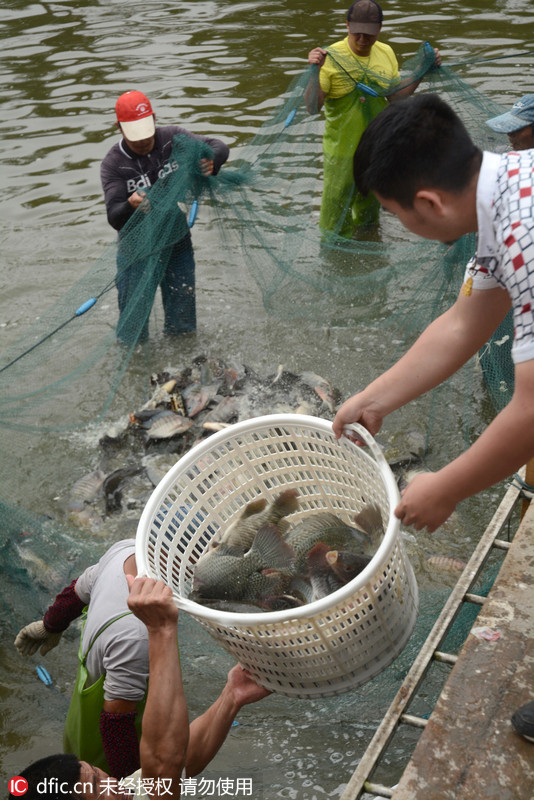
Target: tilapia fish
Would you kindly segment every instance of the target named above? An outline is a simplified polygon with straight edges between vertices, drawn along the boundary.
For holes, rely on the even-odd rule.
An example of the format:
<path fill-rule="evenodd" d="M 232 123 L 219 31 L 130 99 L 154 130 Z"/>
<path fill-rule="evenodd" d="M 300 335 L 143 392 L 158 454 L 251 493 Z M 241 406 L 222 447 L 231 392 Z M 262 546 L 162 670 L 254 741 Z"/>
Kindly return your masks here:
<path fill-rule="evenodd" d="M 316 392 L 316 393 L 329 409 L 331 413 L 335 413 L 338 397 L 336 392 L 331 383 L 320 376 L 308 371 L 306 371 L 300 374 L 300 379 Z"/>
<path fill-rule="evenodd" d="M 371 558 L 362 551 L 369 546 L 369 536 L 363 530 L 349 526 L 329 511 L 311 515 L 293 528 L 285 535 L 285 541 L 274 523 L 264 523 L 254 535 L 250 550 L 245 553 L 242 546 L 243 537 L 238 544 L 220 543 L 215 549 L 207 551 L 198 561 L 194 574 L 193 590 L 189 598 L 199 603 L 222 601 L 221 610 L 231 601 L 251 605 L 266 612 L 297 607 L 329 595 L 350 581 L 366 567 Z M 262 498 L 247 505 L 238 521 L 243 522 L 264 517 L 281 498 L 285 502 L 296 502 L 296 493 L 289 494 L 289 489 L 268 506 Z M 377 523 L 373 516 L 368 521 L 364 514 L 363 519 L 372 531 L 371 521 Z"/>
<path fill-rule="evenodd" d="M 311 594 L 309 598 L 309 602 L 313 602 L 326 596 L 337 590 L 342 585 L 334 571 L 332 570 L 328 555 L 331 552 L 328 546 L 322 542 L 318 542 L 309 552 L 306 559 L 308 570 L 308 578 L 311 588 Z"/>
<path fill-rule="evenodd" d="M 196 564 L 193 577 L 193 591 L 199 597 L 233 600 L 240 600 L 245 596 L 249 580 L 254 573 L 260 572 L 264 569 L 286 569 L 292 564 L 294 554 L 292 548 L 285 542 L 275 525 L 267 523 L 259 529 L 249 550 L 243 555 L 238 547 L 223 544 L 203 555 Z"/>
<path fill-rule="evenodd" d="M 209 403 L 216 397 L 220 387 L 220 384 L 203 385 L 199 383 L 194 383 L 181 392 L 186 411 L 188 417 L 193 417 L 208 406 Z"/>
<path fill-rule="evenodd" d="M 141 427 L 147 428 L 147 439 L 166 439 L 185 432 L 194 424 L 188 417 L 184 417 L 169 410 L 170 411 L 164 411 L 154 417 L 150 420 L 150 424 L 146 423 Z"/>
<path fill-rule="evenodd" d="M 298 506 L 298 495 L 296 490 L 289 489 L 277 496 L 271 503 L 267 504 L 264 498 L 252 502 L 247 505 L 238 519 L 231 524 L 218 540 L 218 544 L 223 544 L 239 546 L 246 550 L 250 548 L 259 529 L 266 523 L 274 523 L 283 534 L 288 527 L 287 523 L 283 518 L 297 510 Z"/>
<path fill-rule="evenodd" d="M 370 537 L 363 529 L 350 526 L 331 512 L 318 512 L 307 517 L 290 529 L 285 536 L 285 540 L 295 551 L 294 569 L 296 574 L 305 574 L 307 570 L 307 557 L 310 550 L 316 545 L 321 542 L 329 546 L 329 549 L 350 549 L 358 552 L 362 552 L 371 546 Z"/>
<path fill-rule="evenodd" d="M 384 527 L 380 510 L 375 504 L 370 504 L 363 507 L 363 509 L 354 517 L 354 521 L 358 529 L 361 529 L 367 536 L 363 552 L 367 555 L 372 556 L 376 551 L 384 535 Z"/>
<path fill-rule="evenodd" d="M 468 564 L 466 562 L 453 556 L 439 555 L 435 555 L 427 558 L 427 563 L 433 567 L 443 570 L 455 572 L 462 572 Z"/>
<path fill-rule="evenodd" d="M 97 469 L 77 480 L 72 488 L 67 507 L 67 511 L 79 511 L 83 510 L 86 504 L 93 500 L 101 491 L 107 474 L 101 469 Z"/>
<path fill-rule="evenodd" d="M 371 561 L 371 557 L 366 555 L 345 551 L 331 550 L 326 555 L 326 560 L 342 585 L 346 584 L 355 578 Z"/>
<path fill-rule="evenodd" d="M 307 557 L 308 579 L 311 589 L 311 593 L 309 597 L 309 603 L 322 598 L 341 588 L 355 578 L 367 565 L 372 560 L 368 556 L 348 551 L 332 550 L 321 541 L 310 550 Z"/>
<path fill-rule="evenodd" d="M 239 408 L 239 399 L 235 396 L 229 395 L 220 399 L 215 408 L 208 412 L 204 418 L 204 425 L 207 423 L 228 423 L 233 419 L 237 419 Z"/>
<path fill-rule="evenodd" d="M 129 478 L 138 475 L 144 471 L 144 466 L 131 465 L 133 466 L 119 468 L 107 475 L 103 483 L 103 487 L 105 499 L 106 514 L 108 514 L 121 509 L 122 501 L 122 487 L 125 481 Z"/>
<path fill-rule="evenodd" d="M 191 601 L 199 603 L 207 607 L 222 611 L 240 614 L 255 613 L 261 613 L 266 611 L 257 604 L 238 601 L 215 599 L 210 599 L 204 598 L 196 592 L 191 592 L 189 598 Z"/>
<path fill-rule="evenodd" d="M 143 406 L 143 409 L 153 409 L 164 402 L 168 401 L 169 397 L 176 385 L 176 379 L 169 380 L 162 384 L 158 385 L 149 401 Z"/>

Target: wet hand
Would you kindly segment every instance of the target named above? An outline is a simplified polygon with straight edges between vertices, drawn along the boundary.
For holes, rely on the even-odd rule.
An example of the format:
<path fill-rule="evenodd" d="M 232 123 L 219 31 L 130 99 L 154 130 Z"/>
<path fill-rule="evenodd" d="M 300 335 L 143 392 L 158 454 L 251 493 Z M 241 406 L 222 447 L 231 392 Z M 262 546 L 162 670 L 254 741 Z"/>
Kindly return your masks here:
<path fill-rule="evenodd" d="M 434 66 L 438 67 L 441 66 L 442 61 L 440 52 L 439 52 L 438 48 L 434 48 L 435 55 L 435 59 Z"/>
<path fill-rule="evenodd" d="M 128 599 L 128 607 L 146 626 L 150 630 L 161 630 L 166 627 L 176 629 L 178 618 L 178 609 L 173 599 L 172 590 L 161 580 L 157 581 L 149 577 L 126 575 L 130 592 Z"/>
<path fill-rule="evenodd" d="M 55 633 L 47 631 L 42 620 L 39 620 L 28 624 L 20 630 L 15 639 L 14 644 L 20 655 L 24 656 L 33 655 L 40 647 L 40 652 L 42 656 L 46 655 L 50 650 L 57 646 L 62 636 L 62 632 Z"/>
<path fill-rule="evenodd" d="M 233 693 L 236 705 L 240 708 L 244 705 L 256 702 L 271 694 L 271 692 L 258 684 L 256 682 L 248 671 L 238 664 L 229 671 L 227 681 L 227 686 Z"/>
<path fill-rule="evenodd" d="M 406 526 L 412 526 L 418 530 L 426 528 L 429 532 L 433 532 L 446 521 L 456 507 L 457 499 L 452 497 L 445 488 L 440 473 L 423 473 L 414 477 L 403 491 L 401 501 L 395 509 L 394 513 L 402 522 Z"/>
<path fill-rule="evenodd" d="M 318 47 L 310 51 L 308 55 L 308 64 L 317 64 L 320 68 L 324 63 L 327 55 L 327 51 L 322 48 Z"/>
<path fill-rule="evenodd" d="M 214 161 L 207 159 L 200 159 L 200 166 L 202 175 L 207 176 L 213 174 L 214 168 Z"/>
<path fill-rule="evenodd" d="M 344 427 L 353 423 L 358 423 L 365 427 L 373 436 L 379 431 L 382 424 L 383 416 L 374 403 L 372 408 L 364 399 L 360 393 L 355 395 L 347 400 L 339 409 L 333 421 L 333 430 L 338 440 L 342 434 L 358 444 L 364 444 L 355 435 L 348 432 L 344 432 Z"/>
<path fill-rule="evenodd" d="M 143 212 L 146 213 L 150 210 L 150 202 L 147 197 L 145 192 L 135 192 L 129 196 L 128 201 L 134 210 L 140 207 Z"/>

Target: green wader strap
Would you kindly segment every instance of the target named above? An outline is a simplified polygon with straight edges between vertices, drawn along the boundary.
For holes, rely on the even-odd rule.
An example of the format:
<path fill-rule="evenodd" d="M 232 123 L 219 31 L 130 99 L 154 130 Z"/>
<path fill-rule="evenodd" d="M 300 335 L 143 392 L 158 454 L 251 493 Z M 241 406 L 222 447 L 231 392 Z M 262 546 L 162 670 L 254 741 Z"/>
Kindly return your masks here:
<path fill-rule="evenodd" d="M 90 643 L 84 656 L 82 649 L 83 629 L 86 623 L 87 607 L 83 611 L 84 618 L 78 655 L 78 669 L 70 705 L 68 711 L 63 734 L 63 745 L 65 753 L 73 753 L 80 759 L 100 768 L 109 774 L 109 766 L 103 752 L 103 747 L 99 729 L 100 717 L 104 702 L 104 675 L 91 685 L 87 686 L 88 673 L 86 667 L 86 660 L 90 650 L 100 634 L 119 619 L 132 613 L 128 611 L 112 619 L 97 632 Z M 137 735 L 140 740 L 142 718 L 146 697 L 146 693 L 138 709 L 136 720 Z"/>

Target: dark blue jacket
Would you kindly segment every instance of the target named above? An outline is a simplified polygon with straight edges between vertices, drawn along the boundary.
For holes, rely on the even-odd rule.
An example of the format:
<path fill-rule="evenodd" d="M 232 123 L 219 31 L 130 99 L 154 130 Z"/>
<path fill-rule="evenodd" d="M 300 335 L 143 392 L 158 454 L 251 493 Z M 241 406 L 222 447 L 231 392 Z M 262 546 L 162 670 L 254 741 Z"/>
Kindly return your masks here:
<path fill-rule="evenodd" d="M 100 171 L 108 220 L 113 229 L 120 230 L 132 215 L 134 211 L 127 198 L 136 191 L 146 189 L 151 186 L 171 168 L 169 164 L 173 143 L 173 137 L 177 134 L 184 134 L 192 138 L 204 141 L 212 148 L 214 155 L 214 175 L 229 157 L 229 147 L 219 139 L 197 135 L 178 126 L 167 126 L 165 127 L 156 127 L 154 148 L 149 154 L 140 156 L 131 151 L 124 139 L 114 145 L 103 160 Z"/>

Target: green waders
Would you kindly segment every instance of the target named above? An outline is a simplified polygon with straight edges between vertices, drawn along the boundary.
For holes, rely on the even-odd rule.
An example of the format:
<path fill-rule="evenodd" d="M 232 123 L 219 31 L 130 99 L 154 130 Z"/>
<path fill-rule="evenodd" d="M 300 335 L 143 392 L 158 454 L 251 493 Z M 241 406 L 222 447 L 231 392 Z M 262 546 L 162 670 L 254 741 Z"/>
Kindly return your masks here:
<path fill-rule="evenodd" d="M 371 193 L 365 198 L 355 189 L 353 179 L 353 159 L 356 148 L 365 129 L 369 123 L 387 104 L 386 97 L 372 97 L 355 88 L 352 92 L 340 98 L 325 100 L 324 106 L 326 123 L 323 139 L 324 172 L 322 197 L 319 226 L 322 230 L 336 233 L 348 239 L 353 235 L 355 228 L 376 223 L 379 215 L 379 203 Z"/>
<path fill-rule="evenodd" d="M 78 655 L 79 662 L 76 680 L 64 728 L 63 739 L 63 745 L 65 753 L 73 753 L 80 759 L 100 768 L 109 774 L 109 766 L 104 754 L 102 741 L 99 730 L 99 723 L 104 701 L 104 675 L 91 685 L 86 686 L 88 675 L 86 667 L 86 661 L 88 654 L 99 635 L 115 621 L 133 612 L 126 612 L 114 618 L 97 632 L 90 643 L 85 656 L 82 651 L 83 627 Z M 146 694 L 137 712 L 136 723 L 137 735 L 140 740 L 142 718 L 146 698 Z M 84 627 L 87 613 L 87 607 L 84 611 Z"/>

